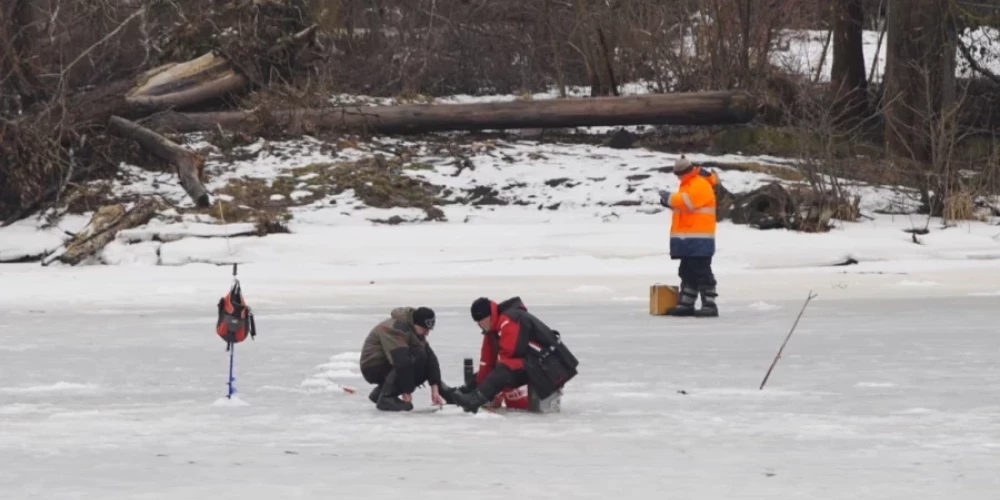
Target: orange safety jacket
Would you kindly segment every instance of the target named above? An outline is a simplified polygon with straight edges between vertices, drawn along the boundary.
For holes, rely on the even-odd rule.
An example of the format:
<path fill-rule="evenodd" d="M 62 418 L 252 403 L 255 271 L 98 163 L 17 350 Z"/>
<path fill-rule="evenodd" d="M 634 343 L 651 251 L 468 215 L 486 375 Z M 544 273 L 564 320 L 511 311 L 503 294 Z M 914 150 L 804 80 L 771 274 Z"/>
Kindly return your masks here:
<path fill-rule="evenodd" d="M 712 257 L 715 251 L 716 215 L 716 199 L 713 186 L 719 182 L 716 173 L 696 167 L 681 177 L 679 190 L 671 195 L 668 203 L 673 212 L 671 228 L 670 251 L 671 257 L 677 258 L 688 257 Z"/>

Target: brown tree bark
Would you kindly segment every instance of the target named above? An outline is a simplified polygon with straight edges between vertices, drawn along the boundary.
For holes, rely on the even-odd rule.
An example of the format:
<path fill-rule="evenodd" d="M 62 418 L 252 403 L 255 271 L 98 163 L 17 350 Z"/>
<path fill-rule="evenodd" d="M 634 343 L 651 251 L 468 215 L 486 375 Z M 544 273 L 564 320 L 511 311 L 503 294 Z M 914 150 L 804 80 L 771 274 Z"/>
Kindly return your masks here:
<path fill-rule="evenodd" d="M 520 128 L 550 128 L 588 126 L 611 126 L 640 124 L 705 125 L 740 124 L 749 122 L 756 114 L 757 101 L 748 93 L 741 90 L 666 94 L 653 94 L 619 97 L 574 98 L 539 101 L 523 101 L 462 104 L 380 106 L 282 110 L 259 116 L 248 112 L 163 113 L 144 120 L 144 125 L 157 131 L 186 133 L 220 128 L 232 130 L 254 131 L 263 125 L 293 132 L 312 132 L 318 130 L 350 130 L 383 133 L 416 133 L 457 130 L 490 130 Z"/>
<path fill-rule="evenodd" d="M 188 150 L 155 132 L 123 118 L 114 115 L 110 120 L 108 125 L 109 131 L 117 135 L 133 139 L 142 147 L 151 153 L 173 165 L 176 169 L 182 186 L 198 207 L 203 208 L 210 206 L 210 197 L 200 178 L 204 168 L 204 158 L 199 155 Z"/>
<path fill-rule="evenodd" d="M 928 126 L 955 102 L 956 33 L 952 21 L 949 0 L 911 0 L 907 2 L 895 2 L 890 6 L 888 15 L 887 60 L 885 83 L 885 133 L 886 147 L 890 154 L 924 165 L 932 162 L 932 146 Z"/>
<path fill-rule="evenodd" d="M 44 260 L 41 264 L 46 265 L 57 259 L 66 264 L 75 265 L 96 254 L 115 238 L 119 231 L 139 226 L 147 223 L 153 218 L 160 207 L 158 202 L 150 197 L 138 201 L 131 210 L 126 211 L 123 205 L 114 205 L 102 207 L 95 214 L 86 228 L 75 236 L 66 246 L 64 252 L 51 255 Z"/>
<path fill-rule="evenodd" d="M 17 96 L 20 100 L 17 107 L 27 107 L 35 102 L 44 98 L 45 92 L 38 78 L 35 66 L 31 63 L 35 37 L 38 29 L 34 26 L 37 12 L 31 0 L 2 0 L 0 4 L 0 85 L 0 95 L 7 97 Z M 0 110 L 4 108 L 4 103 L 0 101 Z"/>
<path fill-rule="evenodd" d="M 831 87 L 834 97 L 834 111 L 839 123 L 855 123 L 867 113 L 867 82 L 863 49 L 863 0 L 835 0 L 832 6 L 835 10 L 833 52 L 834 56 L 831 71 Z"/>

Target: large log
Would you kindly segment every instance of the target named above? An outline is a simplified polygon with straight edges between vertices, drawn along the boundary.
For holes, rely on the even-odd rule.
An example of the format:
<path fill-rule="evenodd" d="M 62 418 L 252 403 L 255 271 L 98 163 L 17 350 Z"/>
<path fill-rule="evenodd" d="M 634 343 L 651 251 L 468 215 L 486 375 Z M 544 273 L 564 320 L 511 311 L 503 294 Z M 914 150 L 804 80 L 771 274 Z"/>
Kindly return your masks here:
<path fill-rule="evenodd" d="M 95 255 L 114 239 L 119 231 L 131 228 L 145 224 L 153 218 L 160 207 L 158 202 L 151 198 L 139 200 L 131 210 L 126 210 L 122 204 L 101 207 L 92 218 L 89 224 L 68 243 L 62 251 L 51 254 L 42 261 L 42 265 L 47 265 L 56 260 L 73 266 L 83 261 L 88 257 Z"/>
<path fill-rule="evenodd" d="M 200 179 L 200 175 L 204 168 L 204 157 L 190 151 L 149 129 L 118 116 L 113 116 L 109 121 L 108 126 L 109 130 L 116 135 L 133 139 L 142 147 L 154 155 L 166 161 L 175 167 L 182 186 L 198 207 L 203 208 L 210 206 L 210 196 Z"/>
<path fill-rule="evenodd" d="M 418 133 L 439 131 L 592 126 L 649 125 L 715 125 L 748 123 L 756 114 L 756 102 L 750 94 L 742 91 L 717 91 L 688 93 L 654 94 L 620 97 L 583 98 L 461 104 L 437 104 L 281 110 L 260 115 L 244 111 L 191 113 L 163 113 L 143 121 L 145 125 L 156 130 L 184 133 L 217 129 L 252 131 L 264 125 L 287 130 L 303 132 L 328 129 L 366 130 L 378 133 Z"/>

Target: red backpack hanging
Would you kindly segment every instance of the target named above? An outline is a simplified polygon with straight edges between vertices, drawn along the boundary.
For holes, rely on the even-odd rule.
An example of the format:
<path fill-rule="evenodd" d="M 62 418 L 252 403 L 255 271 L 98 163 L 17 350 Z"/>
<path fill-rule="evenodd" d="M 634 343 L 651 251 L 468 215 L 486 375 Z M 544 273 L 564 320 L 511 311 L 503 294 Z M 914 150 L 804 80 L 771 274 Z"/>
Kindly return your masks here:
<path fill-rule="evenodd" d="M 250 308 L 246 303 L 242 294 L 241 288 L 238 280 L 235 279 L 230 291 L 218 302 L 218 319 L 216 332 L 227 344 L 227 352 L 232 344 L 239 343 L 249 337 L 254 340 L 256 332 L 253 314 Z"/>

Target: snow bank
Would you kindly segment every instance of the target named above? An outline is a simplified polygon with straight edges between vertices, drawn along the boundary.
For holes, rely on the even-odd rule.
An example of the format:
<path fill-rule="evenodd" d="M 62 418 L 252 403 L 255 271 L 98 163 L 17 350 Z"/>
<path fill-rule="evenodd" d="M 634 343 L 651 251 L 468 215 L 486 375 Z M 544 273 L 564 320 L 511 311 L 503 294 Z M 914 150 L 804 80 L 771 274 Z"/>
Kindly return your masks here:
<path fill-rule="evenodd" d="M 0 228 L 0 263 L 17 261 L 41 256 L 53 252 L 71 238 L 71 233 L 81 230 L 89 221 L 89 217 L 83 216 L 67 216 L 53 226 L 48 226 L 44 221 L 33 218 L 24 219 L 6 227 Z"/>

